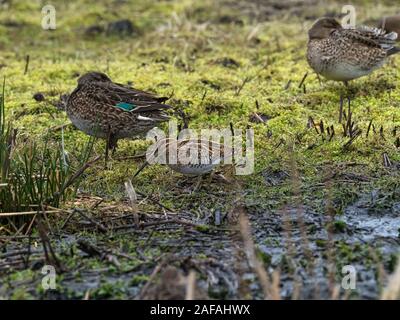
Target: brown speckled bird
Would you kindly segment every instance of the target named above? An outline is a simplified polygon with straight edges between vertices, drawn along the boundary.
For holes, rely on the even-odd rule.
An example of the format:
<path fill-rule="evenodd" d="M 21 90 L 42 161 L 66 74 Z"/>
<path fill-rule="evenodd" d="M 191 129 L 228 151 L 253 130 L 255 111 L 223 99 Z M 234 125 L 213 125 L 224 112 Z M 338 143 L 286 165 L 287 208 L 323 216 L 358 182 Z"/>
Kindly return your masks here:
<path fill-rule="evenodd" d="M 189 139 L 177 140 L 168 138 L 158 141 L 155 145 L 154 151 L 157 151 L 157 157 L 153 151 L 148 161 L 152 162 L 156 162 L 160 160 L 159 156 L 163 154 L 165 157 L 166 163 L 172 170 L 185 175 L 192 176 L 199 176 L 210 172 L 224 161 L 233 158 L 233 150 L 225 148 L 224 145 L 216 142 L 200 139 Z M 170 156 L 171 151 L 176 158 Z M 176 161 L 170 162 L 171 158 Z"/>
<path fill-rule="evenodd" d="M 371 28 L 363 26 L 356 29 L 345 29 L 333 18 L 324 17 L 317 20 L 308 32 L 309 38 L 307 54 L 307 58 L 308 62 L 315 72 L 330 80 L 342 81 L 347 85 L 348 81 L 367 75 L 382 66 L 387 58 L 391 55 L 400 52 L 399 48 L 395 47 L 395 42 L 397 35 L 395 32 L 387 33 L 383 30 L 375 28 Z"/>
<path fill-rule="evenodd" d="M 140 137 L 160 123 L 169 119 L 164 110 L 172 108 L 170 106 L 163 103 L 168 98 L 160 97 L 155 97 L 153 94 L 135 89 L 131 87 L 112 82 L 110 78 L 103 73 L 97 72 L 89 72 L 79 78 L 77 87 L 69 96 L 65 108 L 68 116 L 72 123 L 80 130 L 89 135 L 105 139 L 107 140 L 106 159 L 108 158 L 108 149 L 115 150 L 118 139 Z"/>
<path fill-rule="evenodd" d="M 197 183 L 193 191 L 197 190 L 202 180 L 202 176 L 209 173 L 219 165 L 227 164 L 233 160 L 233 149 L 226 147 L 218 142 L 201 139 L 186 139 L 178 140 L 170 138 L 166 138 L 158 141 L 148 150 L 147 159 L 145 163 L 140 167 L 134 176 L 135 178 L 147 165 L 156 163 L 165 164 L 174 171 L 190 177 L 197 177 Z M 225 177 L 221 176 L 225 181 Z"/>
<path fill-rule="evenodd" d="M 400 15 L 395 15 L 397 16 L 391 16 L 385 17 L 382 19 L 380 21 L 377 26 L 377 27 L 386 31 L 387 32 L 396 32 L 398 35 L 397 41 L 400 41 Z"/>
<path fill-rule="evenodd" d="M 186 139 L 178 140 L 170 138 L 166 138 L 158 141 L 152 146 L 150 148 L 147 155 L 147 160 L 140 169 L 136 172 L 135 176 L 137 176 L 147 165 L 155 163 L 164 164 L 168 165 L 172 170 L 187 176 L 200 176 L 210 172 L 223 162 L 233 158 L 233 149 L 227 148 L 222 144 L 212 141 L 197 139 Z"/>

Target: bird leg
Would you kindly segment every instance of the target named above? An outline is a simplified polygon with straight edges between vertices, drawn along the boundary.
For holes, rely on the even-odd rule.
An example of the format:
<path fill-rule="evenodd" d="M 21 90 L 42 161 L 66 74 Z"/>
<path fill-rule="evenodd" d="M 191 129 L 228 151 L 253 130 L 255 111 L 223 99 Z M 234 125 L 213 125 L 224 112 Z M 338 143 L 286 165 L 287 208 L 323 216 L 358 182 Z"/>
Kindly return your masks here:
<path fill-rule="evenodd" d="M 346 88 L 347 94 L 347 98 L 349 105 L 351 101 L 351 89 L 349 85 L 348 81 L 344 81 L 344 84 Z"/>
<path fill-rule="evenodd" d="M 347 100 L 349 97 L 349 92 L 350 94 L 348 81 L 343 81 L 345 88 L 345 92 L 347 96 Z"/>
<path fill-rule="evenodd" d="M 197 178 L 197 181 L 194 187 L 190 193 L 190 194 L 194 193 L 198 190 L 201 185 L 203 178 L 202 174 L 201 176 L 200 174 Z"/>
<path fill-rule="evenodd" d="M 107 168 L 108 164 L 109 157 L 109 153 L 110 149 L 113 155 L 116 149 L 118 139 L 116 138 L 114 134 L 111 133 L 111 128 L 109 127 L 107 135 L 106 145 L 105 156 L 105 168 Z"/>
<path fill-rule="evenodd" d="M 111 135 L 109 143 L 109 147 L 112 152 L 112 155 L 114 155 L 116 150 L 118 146 L 118 139 L 116 139 L 114 135 Z"/>
<path fill-rule="evenodd" d="M 342 123 L 343 113 L 343 96 L 341 93 L 340 98 L 340 102 L 339 117 L 339 123 Z"/>
<path fill-rule="evenodd" d="M 350 87 L 348 81 L 343 81 L 343 82 L 345 86 L 346 96 L 349 106 L 351 102 L 351 96 Z M 342 122 L 343 112 L 344 97 L 343 94 L 340 94 L 340 104 L 339 119 L 339 123 L 341 123 Z"/>
<path fill-rule="evenodd" d="M 179 181 L 179 187 L 184 187 L 183 192 L 185 193 L 192 194 L 199 189 L 200 186 L 203 179 L 202 175 L 192 176 L 194 175 L 188 175 L 190 176 L 184 175 L 182 180 L 181 178 Z"/>
<path fill-rule="evenodd" d="M 109 146 L 110 142 L 109 144 L 110 138 L 110 132 L 109 130 L 107 137 L 106 143 L 105 158 L 105 169 L 107 169 L 107 167 L 109 156 Z"/>

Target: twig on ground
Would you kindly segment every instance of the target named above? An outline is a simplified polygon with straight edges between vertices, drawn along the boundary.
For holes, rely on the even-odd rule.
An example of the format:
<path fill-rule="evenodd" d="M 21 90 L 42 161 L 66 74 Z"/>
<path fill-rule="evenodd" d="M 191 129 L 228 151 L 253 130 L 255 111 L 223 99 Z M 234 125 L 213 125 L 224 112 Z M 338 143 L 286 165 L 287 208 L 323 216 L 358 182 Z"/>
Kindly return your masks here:
<path fill-rule="evenodd" d="M 98 228 L 101 232 L 106 233 L 108 230 L 105 226 L 93 219 L 84 213 L 83 214 L 83 210 L 78 208 L 74 208 L 73 211 L 77 212 L 79 214 L 83 217 L 88 220 Z"/>
<path fill-rule="evenodd" d="M 130 207 L 132 208 L 132 212 L 134 220 L 136 225 L 139 225 L 139 212 L 137 202 L 137 196 L 134 188 L 130 179 L 128 179 L 125 183 L 125 188 L 127 195 L 129 199 Z"/>
<path fill-rule="evenodd" d="M 308 75 L 308 72 L 306 72 L 303 77 L 298 86 L 298 88 L 302 88 L 303 85 Z"/>

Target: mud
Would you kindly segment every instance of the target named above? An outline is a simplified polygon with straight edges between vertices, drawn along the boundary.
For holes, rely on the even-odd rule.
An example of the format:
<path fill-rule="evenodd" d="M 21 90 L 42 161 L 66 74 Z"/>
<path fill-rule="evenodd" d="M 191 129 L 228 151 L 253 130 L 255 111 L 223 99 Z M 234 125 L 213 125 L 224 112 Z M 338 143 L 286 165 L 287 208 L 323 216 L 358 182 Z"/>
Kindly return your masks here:
<path fill-rule="evenodd" d="M 59 258 L 68 269 L 57 284 L 57 289 L 44 292 L 38 290 L 42 277 L 40 270 L 45 263 L 41 245 L 34 238 L 28 264 L 33 276 L 21 281 L 10 278 L 4 264 L 18 260 L 24 255 L 9 255 L 27 248 L 27 240 L 17 243 L 12 243 L 3 248 L 0 260 L 2 266 L 1 295 L 11 295 L 22 284 L 33 297 L 48 299 L 71 299 L 82 298 L 89 293 L 92 298 L 154 298 L 151 292 L 159 292 L 160 281 L 153 281 L 146 296 L 140 296 L 143 287 L 158 264 L 168 256 L 165 266 L 172 266 L 186 276 L 190 270 L 195 270 L 198 290 L 205 297 L 213 299 L 263 298 L 258 279 L 246 259 L 240 232 L 227 221 L 226 215 L 222 214 L 219 221 L 220 226 L 214 226 L 214 219 L 203 220 L 202 228 L 171 223 L 141 230 L 129 229 L 114 234 L 85 236 L 69 235 L 65 233 L 54 235 L 53 246 Z M 386 276 L 393 269 L 395 256 L 399 253 L 400 202 L 386 199 L 377 190 L 363 195 L 345 208 L 342 215 L 331 216 L 315 211 L 309 207 L 288 205 L 277 210 L 262 210 L 256 207 L 247 207 L 247 213 L 251 222 L 253 238 L 258 256 L 268 271 L 279 270 L 281 298 L 300 298 L 305 299 L 330 298 L 332 294 L 330 275 L 334 277 L 337 286 L 344 275 L 341 268 L 345 265 L 353 265 L 357 274 L 356 289 L 348 291 L 340 288 L 340 294 L 349 298 L 373 299 L 379 297 L 381 287 L 385 284 Z M 82 251 L 77 244 L 83 240 L 93 244 L 102 254 L 92 255 Z M 187 213 L 184 218 L 195 223 L 200 222 Z M 122 250 L 128 241 L 135 243 L 133 248 Z M 71 259 L 83 262 L 68 268 Z M 117 254 L 122 252 L 132 258 L 127 260 Z M 169 288 L 162 298 L 172 298 Z M 113 258 L 120 264 L 115 267 Z M 380 274 L 378 270 L 384 270 L 386 274 Z M 378 200 L 380 210 L 375 206 Z M 120 241 L 125 244 L 115 245 Z"/>

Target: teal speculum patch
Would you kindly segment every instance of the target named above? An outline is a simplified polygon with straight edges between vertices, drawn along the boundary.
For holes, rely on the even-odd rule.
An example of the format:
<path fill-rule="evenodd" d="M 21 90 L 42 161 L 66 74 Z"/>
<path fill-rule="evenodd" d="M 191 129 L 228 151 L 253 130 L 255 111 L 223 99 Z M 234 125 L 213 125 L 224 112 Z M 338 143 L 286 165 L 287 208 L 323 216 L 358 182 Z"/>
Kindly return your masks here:
<path fill-rule="evenodd" d="M 132 109 L 136 108 L 136 105 L 124 102 L 120 102 L 116 104 L 116 108 L 117 107 L 124 110 L 129 111 L 134 110 Z"/>

